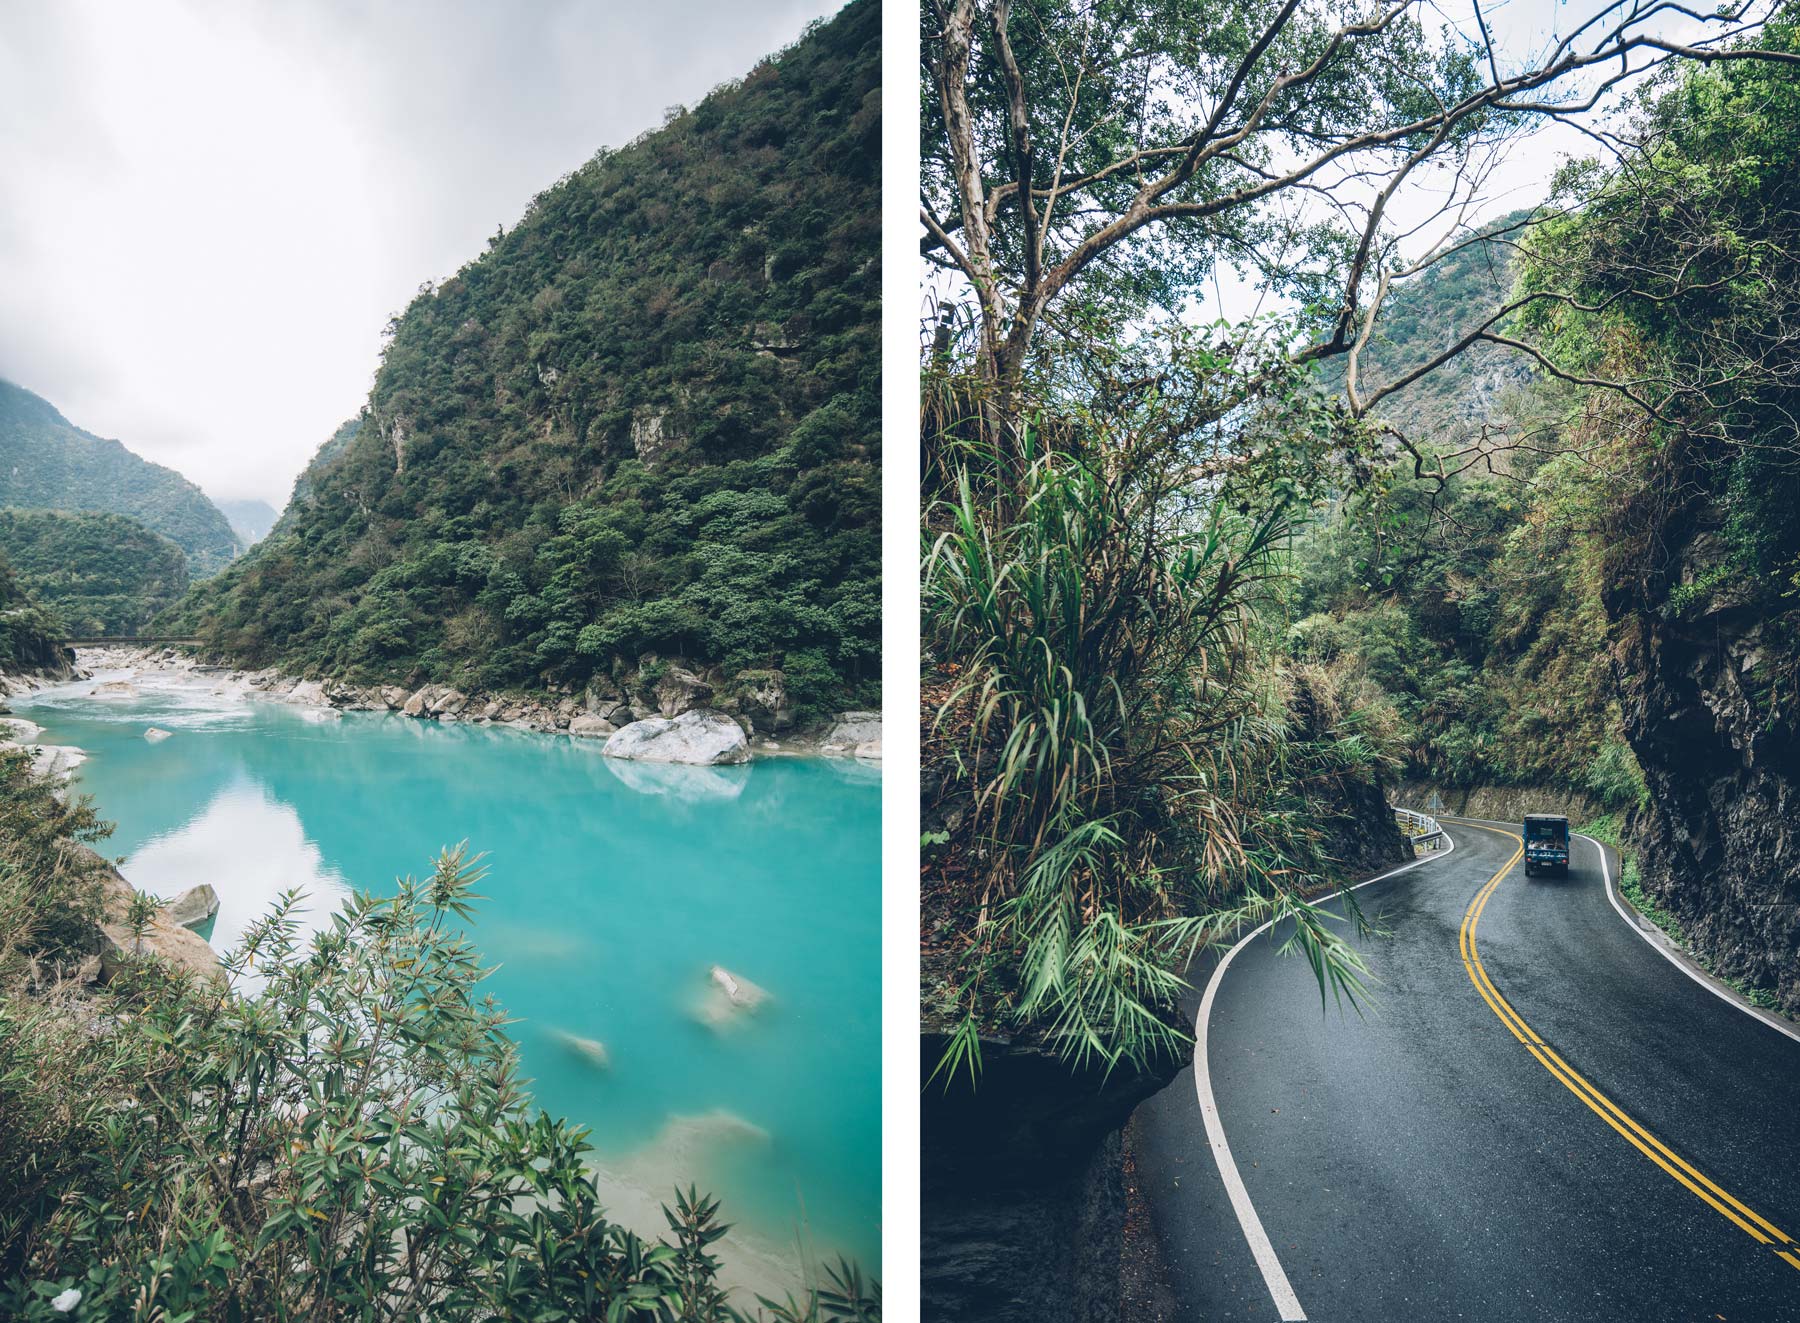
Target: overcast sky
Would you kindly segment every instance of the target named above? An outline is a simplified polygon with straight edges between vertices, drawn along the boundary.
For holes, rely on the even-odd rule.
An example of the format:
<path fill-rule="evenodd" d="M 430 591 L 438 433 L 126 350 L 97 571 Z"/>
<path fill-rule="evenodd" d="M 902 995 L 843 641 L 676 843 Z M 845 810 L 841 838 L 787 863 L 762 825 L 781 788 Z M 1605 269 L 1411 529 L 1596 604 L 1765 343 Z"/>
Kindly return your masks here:
<path fill-rule="evenodd" d="M 279 508 L 312 451 L 366 399 L 386 322 L 425 280 L 443 278 L 480 253 L 497 226 L 514 224 L 534 194 L 605 146 L 620 145 L 797 37 L 808 21 L 839 9 L 841 0 L 386 0 L 376 5 L 340 0 L 0 0 L 0 375 L 45 397 L 73 422 L 178 470 L 218 498 L 259 497 Z"/>

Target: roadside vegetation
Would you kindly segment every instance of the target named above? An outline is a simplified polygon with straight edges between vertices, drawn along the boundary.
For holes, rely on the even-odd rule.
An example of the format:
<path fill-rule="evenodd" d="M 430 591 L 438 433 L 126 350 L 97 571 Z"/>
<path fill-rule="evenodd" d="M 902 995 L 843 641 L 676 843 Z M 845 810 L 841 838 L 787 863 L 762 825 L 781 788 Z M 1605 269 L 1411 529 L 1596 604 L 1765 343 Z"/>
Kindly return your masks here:
<path fill-rule="evenodd" d="M 1072 1062 L 1141 1062 L 1181 1041 L 1169 1012 L 1194 949 L 1272 913 L 1289 913 L 1323 991 L 1355 996 L 1359 971 L 1351 948 L 1297 898 L 1352 852 L 1307 848 L 1337 811 L 1379 831 L 1383 777 L 1566 788 L 1620 815 L 1657 813 L 1685 770 L 1657 742 L 1656 631 L 1760 620 L 1743 665 L 1748 727 L 1778 738 L 1796 719 L 1800 464 L 1793 440 L 1796 90 L 1789 8 L 1714 17 L 1696 46 L 1645 45 L 1635 11 L 1613 6 L 1533 68 L 1511 68 L 1478 40 L 1440 36 L 1421 7 L 1400 3 L 1361 24 L 1309 6 L 1254 6 L 1225 26 L 1188 7 L 1148 14 L 1103 0 L 1016 4 L 947 0 L 923 9 L 921 248 L 941 299 L 925 329 L 925 1027 L 950 1041 L 938 1074 L 976 1076 L 983 1035 L 1035 1033 Z M 1566 165 L 1543 207 L 1471 228 L 1490 168 L 1601 64 L 1642 74 L 1624 114 L 1594 129 L 1603 158 Z M 1265 292 L 1257 315 L 1195 324 L 1222 268 Z M 1403 235 L 1386 208 L 1395 191 L 1426 179 L 1442 210 Z M 1329 676 L 1337 723 L 1299 735 L 1302 690 Z M 1297 773 L 1322 756 L 1344 771 L 1335 800 Z M 1411 246 L 1435 223 L 1443 241 L 1427 254 Z"/>
<path fill-rule="evenodd" d="M 91 985 L 81 967 L 99 953 L 105 861 L 78 846 L 103 840 L 107 830 L 84 802 L 65 803 L 18 752 L 0 754 L 0 1314 L 17 1319 L 493 1319 L 736 1320 L 720 1282 L 716 1243 L 727 1227 L 717 1201 L 691 1189 L 672 1192 L 666 1236 L 649 1240 L 611 1221 L 588 1165 L 586 1132 L 531 1105 L 501 1008 L 481 993 L 482 961 L 460 930 L 478 899 L 481 863 L 460 848 L 443 852 L 423 880 L 403 879 L 390 895 L 356 895 L 322 933 L 303 938 L 294 918 L 302 898 L 291 893 L 225 957 L 219 982 L 179 975 L 152 953 L 119 952 L 104 983 Z M 803 1298 L 763 1303 L 757 1318 L 835 1323 L 880 1319 L 880 1288 L 843 1263 L 825 1268 Z"/>

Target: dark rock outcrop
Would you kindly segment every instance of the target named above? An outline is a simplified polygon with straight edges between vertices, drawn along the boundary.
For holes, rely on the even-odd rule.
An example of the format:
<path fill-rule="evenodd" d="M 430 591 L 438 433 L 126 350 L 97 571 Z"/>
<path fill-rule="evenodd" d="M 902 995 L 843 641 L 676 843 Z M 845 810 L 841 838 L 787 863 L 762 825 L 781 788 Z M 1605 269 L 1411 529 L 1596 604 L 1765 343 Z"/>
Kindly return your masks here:
<path fill-rule="evenodd" d="M 1108 1075 L 1102 1069 L 1074 1070 L 1038 1045 L 1023 1040 L 984 1040 L 979 1087 L 971 1089 L 963 1076 L 946 1091 L 941 1080 L 927 1086 L 922 1097 L 921 1244 L 922 1316 L 936 1323 L 1106 1323 L 1121 1319 L 1120 1257 L 1126 1212 L 1122 1167 L 1122 1128 L 1136 1106 L 1173 1079 L 1186 1062 L 1172 1059 L 1153 1071 L 1138 1072 L 1122 1064 Z M 946 1048 L 944 1035 L 926 1031 L 921 1040 L 925 1076 L 929 1076 Z"/>
<path fill-rule="evenodd" d="M 1638 612 L 1622 622 L 1615 654 L 1626 730 L 1651 795 L 1636 832 L 1644 888 L 1682 924 L 1685 944 L 1717 973 L 1770 992 L 1789 1014 L 1800 1013 L 1800 729 L 1793 713 L 1761 690 L 1768 674 L 1793 665 L 1791 650 L 1771 636 L 1762 610 L 1727 598 L 1692 620 Z"/>

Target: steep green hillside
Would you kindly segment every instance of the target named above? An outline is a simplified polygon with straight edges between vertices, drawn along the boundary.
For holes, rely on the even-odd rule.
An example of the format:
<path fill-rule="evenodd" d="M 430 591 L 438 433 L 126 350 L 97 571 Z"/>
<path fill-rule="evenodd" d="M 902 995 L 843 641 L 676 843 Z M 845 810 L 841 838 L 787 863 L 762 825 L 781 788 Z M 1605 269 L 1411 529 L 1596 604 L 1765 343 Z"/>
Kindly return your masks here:
<path fill-rule="evenodd" d="M 1525 212 L 1500 219 L 1483 233 L 1501 235 L 1498 241 L 1479 240 L 1450 247 L 1421 273 L 1392 288 L 1359 365 L 1359 386 L 1366 395 L 1447 350 L 1506 299 L 1512 287 L 1516 244 Z M 1498 406 L 1532 378 L 1528 358 L 1505 347 L 1480 342 L 1387 399 L 1378 412 L 1416 442 L 1446 442 L 1465 436 L 1480 424 L 1491 420 Z M 1323 375 L 1334 389 L 1341 388 L 1346 368 L 1345 359 L 1330 359 Z"/>
<path fill-rule="evenodd" d="M 238 542 L 226 518 L 197 487 L 172 470 L 142 459 L 117 441 L 100 438 L 71 424 L 51 404 L 27 390 L 0 380 L 0 506 L 103 511 L 130 516 L 183 548 L 195 576 L 216 573 L 238 553 Z"/>
<path fill-rule="evenodd" d="M 858 0 L 794 46 L 622 150 L 601 152 L 537 198 L 521 222 L 455 276 L 425 290 L 397 320 L 361 424 L 310 468 L 275 533 L 220 579 L 197 590 L 177 618 L 235 660 L 363 679 L 434 680 L 487 689 L 569 683 L 634 666 L 647 651 L 733 668 L 781 667 L 801 704 L 872 698 L 879 675 L 879 9 L 873 0 Z"/>
<path fill-rule="evenodd" d="M 247 548 L 264 538 L 275 524 L 278 514 L 267 502 L 255 499 L 218 500 L 214 503 L 226 517 L 242 546 Z"/>
<path fill-rule="evenodd" d="M 114 514 L 7 509 L 0 511 L 0 547 L 11 562 L 23 587 L 38 601 L 57 612 L 71 634 L 78 636 L 133 634 L 142 630 L 158 613 L 180 598 L 189 586 L 188 561 L 181 548 L 132 519 Z"/>
<path fill-rule="evenodd" d="M 58 642 L 65 631 L 62 622 L 56 615 L 33 600 L 21 585 L 4 555 L 0 555 L 0 674 L 65 670 L 71 660 Z"/>

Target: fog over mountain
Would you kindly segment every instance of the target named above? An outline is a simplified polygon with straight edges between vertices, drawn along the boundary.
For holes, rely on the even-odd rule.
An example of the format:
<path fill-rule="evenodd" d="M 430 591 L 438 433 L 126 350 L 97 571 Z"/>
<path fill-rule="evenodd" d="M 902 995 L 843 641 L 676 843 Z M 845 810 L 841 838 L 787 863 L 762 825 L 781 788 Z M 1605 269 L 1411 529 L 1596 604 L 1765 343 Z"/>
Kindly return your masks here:
<path fill-rule="evenodd" d="M 500 227 L 514 223 L 544 184 L 661 123 L 665 106 L 694 102 L 837 7 L 828 0 L 685 0 L 634 8 L 544 0 L 501 7 L 462 0 L 369 7 L 334 1 L 302 7 L 192 0 L 139 8 L 86 0 L 47 6 L 0 1 L 0 377 L 24 384 L 100 435 L 126 436 L 145 458 L 173 467 L 220 499 L 256 498 L 280 509 L 310 455 L 367 396 L 385 325 L 425 281 L 456 269 Z"/>

